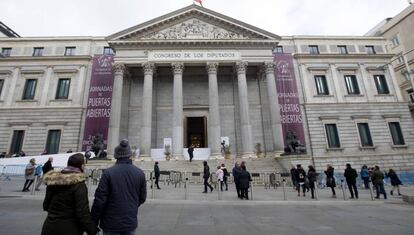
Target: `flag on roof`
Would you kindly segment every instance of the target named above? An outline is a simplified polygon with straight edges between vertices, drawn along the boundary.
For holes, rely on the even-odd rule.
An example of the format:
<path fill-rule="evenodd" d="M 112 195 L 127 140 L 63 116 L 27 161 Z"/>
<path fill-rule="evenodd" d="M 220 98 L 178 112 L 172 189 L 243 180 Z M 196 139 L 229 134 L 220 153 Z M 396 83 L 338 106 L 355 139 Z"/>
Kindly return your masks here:
<path fill-rule="evenodd" d="M 199 3 L 201 7 L 202 5 L 203 7 L 202 3 L 202 0 L 192 0 L 195 2 Z"/>

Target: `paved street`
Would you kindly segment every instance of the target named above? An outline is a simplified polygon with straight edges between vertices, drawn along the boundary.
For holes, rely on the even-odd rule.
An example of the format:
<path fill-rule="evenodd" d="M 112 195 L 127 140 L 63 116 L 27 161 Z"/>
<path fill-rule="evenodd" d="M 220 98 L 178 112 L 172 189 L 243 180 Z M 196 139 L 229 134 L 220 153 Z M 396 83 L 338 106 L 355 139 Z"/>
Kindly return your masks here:
<path fill-rule="evenodd" d="M 263 186 L 254 186 L 253 191 L 253 200 L 243 202 L 235 197 L 234 187 L 231 185 L 228 191 L 223 192 L 222 200 L 218 200 L 218 194 L 217 190 L 207 194 L 202 194 L 202 185 L 190 185 L 188 196 L 189 200 L 185 200 L 185 188 L 161 184 L 162 190 L 154 190 L 154 199 L 151 199 L 153 191 L 148 187 L 148 201 L 140 209 L 139 216 L 140 220 L 137 234 L 249 234 L 374 234 L 414 234 L 414 228 L 414 206 L 402 202 L 401 197 L 389 195 L 388 201 L 380 200 L 371 201 L 369 190 L 360 190 L 360 200 L 343 200 L 341 188 L 337 188 L 338 198 L 334 199 L 330 197 L 330 189 L 319 190 L 320 201 L 311 200 L 308 193 L 306 198 L 298 197 L 291 187 L 286 188 L 287 201 L 284 201 L 282 188 L 265 190 Z M 0 234 L 39 234 L 46 214 L 41 208 L 45 190 L 44 185 L 36 195 L 20 192 L 22 180 L 15 178 L 10 181 L 0 181 Z M 412 193 L 414 187 L 403 187 L 402 191 Z M 93 193 L 96 186 L 92 186 Z"/>

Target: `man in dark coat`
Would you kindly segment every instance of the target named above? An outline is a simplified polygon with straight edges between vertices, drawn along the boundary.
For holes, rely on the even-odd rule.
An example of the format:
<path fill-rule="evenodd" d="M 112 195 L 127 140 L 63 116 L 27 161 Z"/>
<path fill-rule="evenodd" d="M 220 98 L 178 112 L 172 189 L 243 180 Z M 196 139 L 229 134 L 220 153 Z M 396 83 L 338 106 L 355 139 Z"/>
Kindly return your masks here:
<path fill-rule="evenodd" d="M 187 151 L 189 155 L 189 161 L 192 162 L 194 149 L 193 145 L 190 145 L 190 146 Z"/>
<path fill-rule="evenodd" d="M 138 207 L 144 203 L 147 195 L 145 175 L 142 170 L 132 164 L 132 152 L 128 140 L 123 139 L 115 149 L 114 156 L 117 160 L 116 164 L 103 172 L 101 179 L 95 193 L 95 197 L 91 212 L 93 220 L 101 227 L 104 233 L 134 234 L 138 224 Z"/>
<path fill-rule="evenodd" d="M 354 194 L 355 192 L 355 197 L 357 200 L 358 198 L 358 190 L 356 184 L 356 179 L 358 176 L 357 171 L 351 167 L 350 163 L 346 164 L 346 168 L 344 174 L 344 176 L 346 179 L 347 184 L 351 195 L 351 199 L 353 199 L 354 198 Z"/>
<path fill-rule="evenodd" d="M 155 161 L 154 168 L 155 184 L 157 187 L 157 189 L 162 189 L 159 186 L 160 170 L 158 164 L 160 163 L 156 162 Z M 151 187 L 152 189 L 152 184 Z"/>
<path fill-rule="evenodd" d="M 241 165 L 241 171 L 239 176 L 240 184 L 241 195 L 241 199 L 246 198 L 244 199 L 249 200 L 248 193 L 249 191 L 250 181 L 252 181 L 250 173 L 247 170 L 245 164 Z"/>
<path fill-rule="evenodd" d="M 241 168 L 238 162 L 236 162 L 235 165 L 232 170 L 232 174 L 234 178 L 234 182 L 236 187 L 237 195 L 239 198 L 243 198 L 241 196 L 240 187 L 239 183 L 240 179 Z"/>
<path fill-rule="evenodd" d="M 47 211 L 47 217 L 43 225 L 41 235 L 53 235 L 57 234 L 62 235 L 81 235 L 85 232 L 89 235 L 95 235 L 98 231 L 97 224 L 94 223 L 89 212 L 88 191 L 85 182 L 85 175 L 83 172 L 85 162 L 83 154 L 77 153 L 69 157 L 67 167 L 59 172 L 50 171 L 42 177 L 47 186 L 46 191 L 46 195 L 43 204 L 44 211 Z"/>
<path fill-rule="evenodd" d="M 387 199 L 387 195 L 384 188 L 384 184 L 383 179 L 384 181 L 384 175 L 380 170 L 379 166 L 375 166 L 373 173 L 372 180 L 374 187 L 375 185 L 376 191 L 376 199 L 379 199 L 381 193 L 382 194 L 384 195 L 384 199 Z"/>
<path fill-rule="evenodd" d="M 211 188 L 210 189 L 210 193 L 211 192 L 213 191 L 213 187 L 208 183 L 209 177 L 210 179 L 210 174 L 209 167 L 206 161 L 204 161 L 203 164 L 203 173 L 204 185 L 204 189 L 203 193 L 207 193 L 207 187 Z"/>
<path fill-rule="evenodd" d="M 296 189 L 298 192 L 298 196 L 300 196 L 300 188 L 302 188 L 303 194 L 304 198 L 305 197 L 305 193 L 306 185 L 305 186 L 306 178 L 306 173 L 305 171 L 299 163 L 296 168 L 295 174 L 295 178 L 297 181 Z"/>

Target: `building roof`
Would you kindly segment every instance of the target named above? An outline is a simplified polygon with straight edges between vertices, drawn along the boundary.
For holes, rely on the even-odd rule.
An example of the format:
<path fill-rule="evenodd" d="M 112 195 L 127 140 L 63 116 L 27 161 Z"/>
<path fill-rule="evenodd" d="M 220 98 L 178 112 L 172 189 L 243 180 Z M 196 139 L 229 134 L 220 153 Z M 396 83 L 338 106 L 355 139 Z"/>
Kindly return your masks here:
<path fill-rule="evenodd" d="M 20 37 L 20 35 L 18 34 L 2 22 L 0 20 L 0 32 L 2 33 L 8 37 Z"/>

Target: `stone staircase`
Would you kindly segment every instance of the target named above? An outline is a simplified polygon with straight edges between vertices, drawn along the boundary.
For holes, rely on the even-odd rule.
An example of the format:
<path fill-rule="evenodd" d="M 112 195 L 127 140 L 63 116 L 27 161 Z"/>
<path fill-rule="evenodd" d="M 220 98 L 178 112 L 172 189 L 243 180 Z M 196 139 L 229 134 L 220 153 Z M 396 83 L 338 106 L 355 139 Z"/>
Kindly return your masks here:
<path fill-rule="evenodd" d="M 243 159 L 244 158 L 229 159 L 207 160 L 211 172 L 216 169 L 217 166 L 224 163 L 228 169 L 228 171 L 232 169 L 236 161 L 240 162 L 245 161 L 247 168 L 251 173 L 258 172 L 289 172 L 276 158 L 268 157 L 270 158 L 259 158 Z M 161 171 L 169 171 L 192 172 L 202 172 L 203 168 L 203 161 L 199 160 L 194 160 L 191 162 L 183 160 L 170 160 L 168 161 L 159 161 L 159 166 Z M 86 168 L 105 168 L 109 167 L 115 163 L 115 161 L 89 161 Z M 134 164 L 143 170 L 148 171 L 152 171 L 154 166 L 154 161 L 135 160 Z"/>

